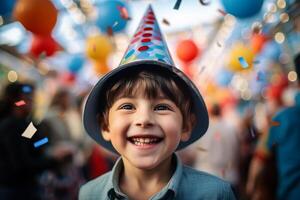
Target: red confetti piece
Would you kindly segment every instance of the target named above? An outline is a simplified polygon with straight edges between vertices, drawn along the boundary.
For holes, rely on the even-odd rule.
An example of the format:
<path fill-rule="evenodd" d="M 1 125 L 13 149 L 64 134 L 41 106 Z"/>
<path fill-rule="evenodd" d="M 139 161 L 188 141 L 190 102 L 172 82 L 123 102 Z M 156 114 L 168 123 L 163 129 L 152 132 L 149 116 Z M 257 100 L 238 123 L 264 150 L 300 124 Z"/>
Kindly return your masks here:
<path fill-rule="evenodd" d="M 122 18 L 126 20 L 129 20 L 130 18 L 127 10 L 126 7 L 119 6 L 117 7 L 120 13 L 121 17 Z"/>
<path fill-rule="evenodd" d="M 26 104 L 27 103 L 23 100 L 19 101 L 14 103 L 16 104 L 14 105 L 18 106 L 22 106 Z"/>
<path fill-rule="evenodd" d="M 109 36 L 112 37 L 113 35 L 113 31 L 112 27 L 108 26 L 110 27 L 107 27 L 107 31 L 106 31 Z"/>
<path fill-rule="evenodd" d="M 145 51 L 149 49 L 149 47 L 147 46 L 141 46 L 143 47 L 139 47 L 138 50 L 141 51 Z"/>
<path fill-rule="evenodd" d="M 164 24 L 169 26 L 170 25 L 169 21 L 164 18 L 162 21 Z"/>
<path fill-rule="evenodd" d="M 218 9 L 218 13 L 219 12 L 224 16 L 228 14 L 224 11 L 220 9 Z"/>
<path fill-rule="evenodd" d="M 279 126 L 281 124 L 279 122 L 275 121 L 271 121 L 271 126 Z"/>

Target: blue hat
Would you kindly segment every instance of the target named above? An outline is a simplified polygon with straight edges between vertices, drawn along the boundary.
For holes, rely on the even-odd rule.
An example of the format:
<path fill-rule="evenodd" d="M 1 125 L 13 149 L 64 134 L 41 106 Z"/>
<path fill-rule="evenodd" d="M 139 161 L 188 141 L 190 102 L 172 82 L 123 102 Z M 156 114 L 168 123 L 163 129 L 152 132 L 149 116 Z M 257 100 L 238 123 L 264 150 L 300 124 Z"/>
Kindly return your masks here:
<path fill-rule="evenodd" d="M 190 94 L 194 105 L 193 110 L 196 114 L 196 123 L 192 131 L 190 139 L 185 142 L 180 142 L 177 151 L 189 145 L 204 135 L 208 127 L 209 122 L 207 110 L 204 102 L 198 90 L 190 79 L 185 74 L 175 67 L 163 37 L 160 31 L 158 24 L 151 6 L 150 5 L 144 16 L 123 57 L 119 66 L 102 77 L 94 87 L 88 97 L 84 108 L 83 119 L 84 126 L 88 134 L 99 144 L 112 152 L 116 152 L 111 143 L 105 140 L 102 136 L 100 123 L 97 116 L 101 113 L 105 105 L 100 101 L 105 97 L 105 93 L 109 86 L 109 84 L 118 80 L 126 74 L 136 71 L 146 70 L 155 71 L 163 71 L 182 83 L 182 84 Z"/>

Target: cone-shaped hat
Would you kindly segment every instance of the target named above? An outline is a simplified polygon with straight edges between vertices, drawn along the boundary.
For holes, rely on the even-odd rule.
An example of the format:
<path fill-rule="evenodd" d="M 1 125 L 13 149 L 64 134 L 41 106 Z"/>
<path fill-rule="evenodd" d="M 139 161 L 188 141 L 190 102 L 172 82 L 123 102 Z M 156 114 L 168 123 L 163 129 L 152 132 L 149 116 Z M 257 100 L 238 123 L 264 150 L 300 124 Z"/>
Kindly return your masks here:
<path fill-rule="evenodd" d="M 102 146 L 111 151 L 116 152 L 111 143 L 105 140 L 104 139 L 101 134 L 101 126 L 98 117 L 99 113 L 102 113 L 104 108 L 104 101 L 100 101 L 105 97 L 106 92 L 113 83 L 132 72 L 144 70 L 157 71 L 169 75 L 182 84 L 185 89 L 189 92 L 193 102 L 193 110 L 196 114 L 196 124 L 192 131 L 190 139 L 185 142 L 180 142 L 177 150 L 184 148 L 198 139 L 206 132 L 209 123 L 207 110 L 204 102 L 198 90 L 189 78 L 182 72 L 175 67 L 164 39 L 159 28 L 156 18 L 151 6 L 149 6 L 146 12 L 123 57 L 119 66 L 101 78 L 91 91 L 87 99 L 84 110 L 83 119 L 84 127 L 89 135 Z"/>

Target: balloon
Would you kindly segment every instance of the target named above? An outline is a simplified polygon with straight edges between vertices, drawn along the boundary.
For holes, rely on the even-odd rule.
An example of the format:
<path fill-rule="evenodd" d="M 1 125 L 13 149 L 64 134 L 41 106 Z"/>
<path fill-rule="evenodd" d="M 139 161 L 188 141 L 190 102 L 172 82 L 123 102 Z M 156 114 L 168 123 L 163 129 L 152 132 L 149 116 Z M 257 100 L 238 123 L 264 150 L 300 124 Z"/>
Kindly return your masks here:
<path fill-rule="evenodd" d="M 14 9 L 14 15 L 15 19 L 19 21 L 28 31 L 30 31 L 35 34 L 42 35 L 49 35 L 54 27 L 56 23 L 57 19 L 57 10 L 50 0 L 18 0 L 16 5 Z"/>
<path fill-rule="evenodd" d="M 53 39 L 51 35 L 46 36 L 34 35 L 33 34 L 33 38 L 32 43 L 30 48 L 30 52 L 33 56 L 38 57 L 43 53 L 45 53 L 46 56 L 52 56 L 58 49 L 59 51 L 59 46 L 55 40 Z"/>
<path fill-rule="evenodd" d="M 261 9 L 263 4 L 263 0 L 242 0 L 244 1 L 236 0 L 221 0 L 221 1 L 226 12 L 238 18 L 247 18 L 252 16 L 258 13 Z"/>
<path fill-rule="evenodd" d="M 229 61 L 228 66 L 231 71 L 239 71 L 252 69 L 253 65 L 254 58 L 255 56 L 252 50 L 243 44 L 241 43 L 236 43 L 232 48 L 229 57 Z M 244 66 L 242 61 L 246 62 L 247 66 Z"/>
<path fill-rule="evenodd" d="M 97 75 L 103 75 L 110 71 L 110 69 L 106 63 L 100 62 L 95 62 L 94 65 L 94 71 L 95 71 Z"/>
<path fill-rule="evenodd" d="M 96 21 L 96 25 L 100 28 L 101 31 L 106 33 L 109 27 L 112 28 L 113 32 L 119 32 L 123 30 L 126 26 L 127 22 L 126 16 L 123 15 L 124 11 L 127 12 L 127 6 L 124 2 L 117 0 L 107 0 L 100 2 L 97 4 L 98 10 L 98 17 Z"/>
<path fill-rule="evenodd" d="M 86 52 L 87 56 L 95 61 L 100 62 L 106 62 L 106 60 L 108 56 L 112 51 L 113 47 L 107 36 L 101 35 L 96 35 L 88 38 L 86 44 Z"/>
<path fill-rule="evenodd" d="M 268 39 L 267 36 L 266 36 L 262 34 L 253 34 L 251 38 L 251 45 L 252 49 L 255 54 L 260 52 L 264 46 L 264 45 Z"/>
<path fill-rule="evenodd" d="M 69 71 L 75 74 L 79 72 L 82 67 L 84 63 L 84 58 L 80 55 L 75 55 L 71 60 L 68 66 Z"/>
<path fill-rule="evenodd" d="M 11 14 L 11 13 L 13 10 L 15 4 L 15 0 L 1 0 L 0 13 L 1 16 L 5 17 L 9 17 Z"/>
<path fill-rule="evenodd" d="M 228 85 L 230 82 L 233 76 L 233 73 L 225 69 L 223 69 L 218 73 L 217 78 L 216 80 L 218 85 L 223 86 L 228 86 Z"/>
<path fill-rule="evenodd" d="M 188 63 L 195 59 L 198 55 L 199 53 L 199 49 L 193 40 L 187 39 L 188 40 L 183 40 L 179 42 L 176 48 L 176 53 L 179 59 L 183 62 Z"/>

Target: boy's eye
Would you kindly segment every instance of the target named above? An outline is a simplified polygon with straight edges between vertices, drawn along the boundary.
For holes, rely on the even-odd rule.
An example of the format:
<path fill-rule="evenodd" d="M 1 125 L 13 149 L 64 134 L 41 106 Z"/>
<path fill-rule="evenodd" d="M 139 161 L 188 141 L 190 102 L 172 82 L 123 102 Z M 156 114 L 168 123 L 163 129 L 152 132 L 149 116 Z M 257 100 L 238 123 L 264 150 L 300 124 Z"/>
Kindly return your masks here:
<path fill-rule="evenodd" d="M 133 109 L 133 105 L 129 104 L 124 104 L 120 106 L 119 109 L 129 110 Z"/>
<path fill-rule="evenodd" d="M 171 109 L 168 105 L 162 104 L 158 104 L 160 105 L 155 106 L 155 110 L 171 110 Z"/>

